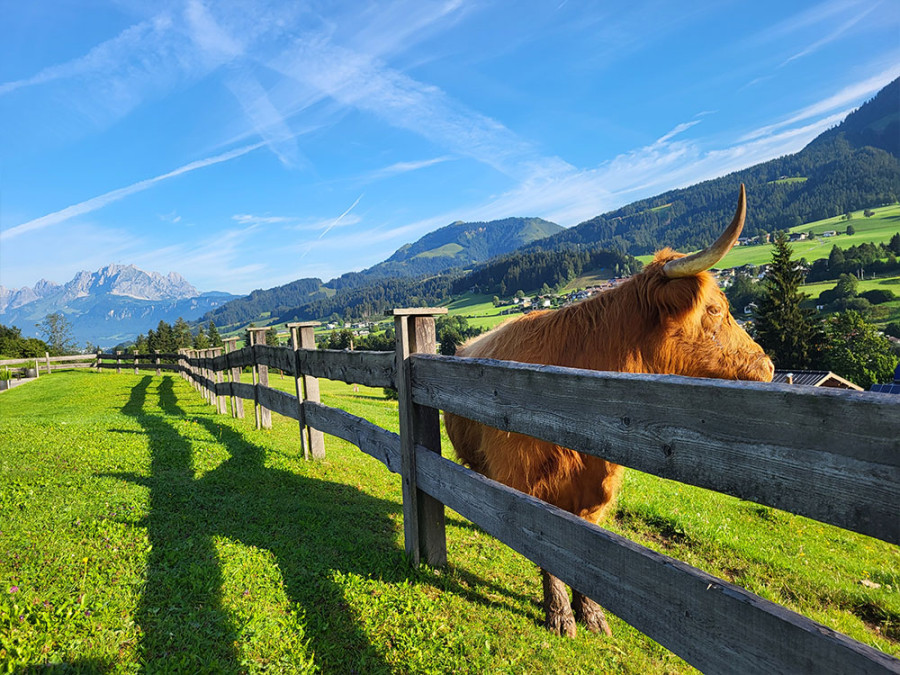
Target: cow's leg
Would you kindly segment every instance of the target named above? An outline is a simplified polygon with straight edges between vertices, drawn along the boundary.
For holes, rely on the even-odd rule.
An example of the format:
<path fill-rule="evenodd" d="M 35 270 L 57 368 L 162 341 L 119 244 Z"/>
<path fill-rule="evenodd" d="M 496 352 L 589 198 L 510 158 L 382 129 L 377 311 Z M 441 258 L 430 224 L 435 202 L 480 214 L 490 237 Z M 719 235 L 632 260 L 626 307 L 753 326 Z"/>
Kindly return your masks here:
<path fill-rule="evenodd" d="M 553 633 L 575 638 L 576 632 L 575 620 L 570 603 L 567 588 L 563 582 L 542 569 L 541 571 L 544 596 L 544 606 L 546 618 L 545 627 Z"/>
<path fill-rule="evenodd" d="M 605 618 L 604 613 L 601 608 L 596 602 L 584 595 L 573 589 L 572 607 L 576 619 L 586 625 L 589 630 L 595 633 L 603 633 L 608 636 L 612 636 L 612 632 Z"/>

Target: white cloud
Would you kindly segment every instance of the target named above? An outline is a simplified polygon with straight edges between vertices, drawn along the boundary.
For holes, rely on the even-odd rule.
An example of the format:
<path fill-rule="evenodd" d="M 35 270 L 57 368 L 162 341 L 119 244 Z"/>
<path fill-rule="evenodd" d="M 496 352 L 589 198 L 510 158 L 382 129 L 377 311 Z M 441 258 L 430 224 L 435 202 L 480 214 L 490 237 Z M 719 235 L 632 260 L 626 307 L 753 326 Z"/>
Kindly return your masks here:
<path fill-rule="evenodd" d="M 783 66 L 798 59 L 809 55 L 817 51 L 826 45 L 838 39 L 847 32 L 875 9 L 877 5 L 873 5 L 855 14 L 832 31 L 804 48 L 784 61 L 781 65 Z"/>
<path fill-rule="evenodd" d="M 236 214 L 231 217 L 235 222 L 243 225 L 264 224 L 277 224 L 288 223 L 296 219 L 283 216 L 259 216 L 251 214 Z"/>
<path fill-rule="evenodd" d="M 447 155 L 426 160 L 402 162 L 398 162 L 373 172 L 366 177 L 370 180 L 379 180 L 414 171 L 426 168 L 452 160 L 454 158 Z"/>
<path fill-rule="evenodd" d="M 756 129 L 742 136 L 738 142 L 744 142 L 768 135 L 778 130 L 839 109 L 844 109 L 841 114 L 848 112 L 847 106 L 858 102 L 873 95 L 900 75 L 900 66 L 894 65 L 880 73 L 861 82 L 846 87 L 835 94 L 798 111 L 782 121 Z"/>

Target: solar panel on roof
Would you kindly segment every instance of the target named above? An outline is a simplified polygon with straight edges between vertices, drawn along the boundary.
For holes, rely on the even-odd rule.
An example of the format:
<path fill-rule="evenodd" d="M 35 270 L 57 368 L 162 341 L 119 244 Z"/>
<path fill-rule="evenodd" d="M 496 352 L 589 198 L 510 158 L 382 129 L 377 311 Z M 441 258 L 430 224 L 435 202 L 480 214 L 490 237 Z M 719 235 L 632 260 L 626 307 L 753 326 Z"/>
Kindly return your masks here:
<path fill-rule="evenodd" d="M 873 384 L 870 391 L 874 392 L 892 394 L 900 394 L 900 384 Z"/>

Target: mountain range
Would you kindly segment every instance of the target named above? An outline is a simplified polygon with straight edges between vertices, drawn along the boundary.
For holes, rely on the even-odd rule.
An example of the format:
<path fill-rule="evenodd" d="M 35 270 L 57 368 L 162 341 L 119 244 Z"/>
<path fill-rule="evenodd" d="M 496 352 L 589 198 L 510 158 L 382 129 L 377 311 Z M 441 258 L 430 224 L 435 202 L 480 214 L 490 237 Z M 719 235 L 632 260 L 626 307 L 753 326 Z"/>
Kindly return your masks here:
<path fill-rule="evenodd" d="M 32 288 L 8 289 L 0 286 L 0 323 L 18 326 L 25 336 L 39 336 L 35 325 L 50 313 L 62 313 L 72 326 L 71 337 L 79 344 L 87 342 L 107 346 L 132 338 L 163 320 L 171 322 L 180 316 L 195 318 L 237 297 L 227 293 L 201 293 L 175 271 L 165 275 L 155 272 L 145 272 L 132 265 L 109 265 L 95 272 L 80 271 L 70 282 L 59 284 L 42 279 Z"/>
<path fill-rule="evenodd" d="M 50 312 L 63 312 L 72 324 L 74 339 L 107 345 L 128 340 L 164 321 L 171 322 L 179 317 L 204 323 L 210 320 L 225 330 L 254 321 L 323 319 L 335 315 L 360 317 L 380 313 L 394 306 L 440 303 L 464 288 L 519 289 L 526 283 L 557 285 L 562 278 L 593 263 L 624 270 L 632 267 L 633 257 L 668 245 L 687 252 L 710 244 L 732 216 L 739 183 L 746 184 L 750 204 L 744 232 L 750 236 L 895 201 L 900 193 L 900 82 L 898 78 L 838 125 L 821 134 L 800 151 L 686 188 L 670 191 L 599 215 L 569 229 L 538 218 L 510 218 L 488 222 L 454 222 L 398 249 L 386 260 L 360 272 L 348 273 L 327 282 L 311 277 L 239 297 L 223 293 L 200 293 L 176 272 L 164 275 L 113 264 L 93 273 L 82 272 L 63 286 L 43 279 L 32 288 L 0 289 L 0 323 L 19 326 L 26 335 L 37 334 L 31 327 Z"/>

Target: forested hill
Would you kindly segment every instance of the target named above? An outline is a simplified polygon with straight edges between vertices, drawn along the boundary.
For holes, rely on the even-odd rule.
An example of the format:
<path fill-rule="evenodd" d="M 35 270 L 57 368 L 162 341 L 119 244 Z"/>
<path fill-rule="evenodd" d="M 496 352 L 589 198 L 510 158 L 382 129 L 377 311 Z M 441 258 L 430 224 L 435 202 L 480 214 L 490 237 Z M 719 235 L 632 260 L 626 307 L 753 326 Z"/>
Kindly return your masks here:
<path fill-rule="evenodd" d="M 877 96 L 848 116 L 842 124 L 821 134 L 800 152 L 772 160 L 719 178 L 636 202 L 612 212 L 600 215 L 577 226 L 531 245 L 526 249 L 551 249 L 569 245 L 609 247 L 635 255 L 649 253 L 665 245 L 686 251 L 702 247 L 713 241 L 732 217 L 740 183 L 747 186 L 749 208 L 745 231 L 750 237 L 761 231 L 769 232 L 871 206 L 896 201 L 900 191 L 900 78 L 880 91 Z"/>
<path fill-rule="evenodd" d="M 259 289 L 252 292 L 247 296 L 235 299 L 209 312 L 199 319 L 197 323 L 204 325 L 211 320 L 219 327 L 245 324 L 256 320 L 266 313 L 279 314 L 293 307 L 322 299 L 330 295 L 319 278 L 303 278 L 281 286 L 265 290 Z"/>
<path fill-rule="evenodd" d="M 459 221 L 427 234 L 416 242 L 402 246 L 389 259 L 361 272 L 348 273 L 326 283 L 317 278 L 306 278 L 266 290 L 255 290 L 249 295 L 230 302 L 203 316 L 197 323 L 204 324 L 211 320 L 221 327 L 243 324 L 256 320 L 267 314 L 277 316 L 301 306 L 332 307 L 340 304 L 328 300 L 337 292 L 345 292 L 355 289 L 372 287 L 369 291 L 356 294 L 353 301 L 366 306 L 383 305 L 382 299 L 403 297 L 404 290 L 416 285 L 410 281 L 391 283 L 390 279 L 408 279 L 441 273 L 453 269 L 466 268 L 512 251 L 522 246 L 561 231 L 561 226 L 539 218 L 509 218 L 497 221 L 468 223 Z M 425 291 L 425 297 L 434 298 L 434 293 Z M 344 312 L 338 307 L 339 315 Z"/>
<path fill-rule="evenodd" d="M 415 242 L 401 247 L 388 259 L 360 272 L 347 273 L 329 282 L 327 286 L 337 291 L 364 286 L 377 279 L 433 275 L 455 268 L 470 268 L 474 265 L 511 252 L 530 243 L 535 242 L 562 231 L 562 226 L 539 218 L 510 217 L 505 219 L 486 222 L 468 222 L 458 221 L 427 234 Z"/>

